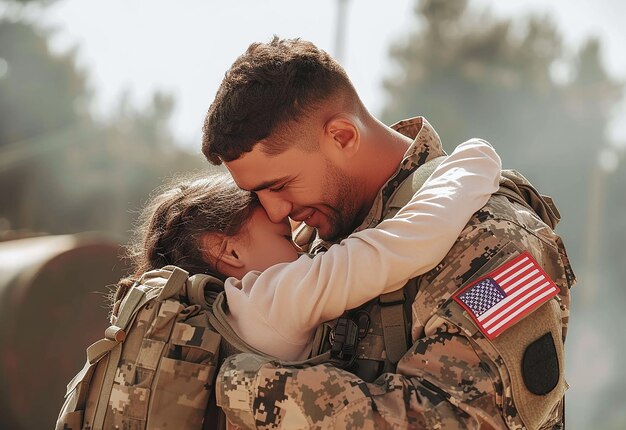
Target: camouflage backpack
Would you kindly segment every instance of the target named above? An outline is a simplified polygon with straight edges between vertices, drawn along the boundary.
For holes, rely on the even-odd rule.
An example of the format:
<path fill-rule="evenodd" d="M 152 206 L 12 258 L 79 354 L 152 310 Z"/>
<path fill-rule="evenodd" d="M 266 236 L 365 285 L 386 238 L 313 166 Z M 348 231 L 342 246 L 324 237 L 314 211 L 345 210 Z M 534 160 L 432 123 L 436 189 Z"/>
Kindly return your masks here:
<path fill-rule="evenodd" d="M 209 318 L 210 305 L 223 286 L 222 282 L 208 275 L 188 276 L 188 272 L 173 266 L 167 266 L 162 269 L 148 272 L 127 292 L 111 320 L 112 324 L 105 332 L 105 337 L 87 348 L 87 363 L 68 385 L 64 404 L 56 424 L 56 430 L 101 429 L 105 428 L 144 429 L 174 428 L 179 429 L 202 429 L 213 387 L 221 336 L 211 329 Z"/>
<path fill-rule="evenodd" d="M 167 266 L 161 269 L 146 272 L 123 296 L 111 318 L 111 326 L 105 330 L 105 337 L 87 348 L 87 360 L 84 367 L 68 384 L 64 403 L 56 424 L 56 430 L 93 430 L 114 428 L 135 429 L 157 429 L 166 428 L 187 429 L 226 428 L 225 417 L 211 398 L 216 370 L 225 358 L 238 352 L 250 352 L 268 356 L 244 342 L 229 325 L 226 316 L 228 309 L 223 290 L 223 282 L 209 275 L 198 274 L 189 277 L 187 272 L 175 266 Z M 306 361 L 310 365 L 329 361 L 340 366 L 340 361 L 334 360 L 326 353 Z"/>

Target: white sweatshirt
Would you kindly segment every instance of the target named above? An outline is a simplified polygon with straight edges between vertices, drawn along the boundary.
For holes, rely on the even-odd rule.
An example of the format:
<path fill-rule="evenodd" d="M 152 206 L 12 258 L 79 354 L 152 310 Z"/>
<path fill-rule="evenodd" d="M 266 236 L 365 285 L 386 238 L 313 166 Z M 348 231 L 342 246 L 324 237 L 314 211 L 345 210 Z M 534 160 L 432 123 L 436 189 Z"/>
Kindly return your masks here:
<path fill-rule="evenodd" d="M 354 233 L 324 253 L 300 256 L 295 262 L 277 264 L 262 272 L 256 271 L 247 273 L 242 279 L 228 278 L 225 283 L 225 291 L 230 312 L 229 321 L 232 327 L 245 342 L 262 351 L 283 360 L 299 360 L 307 358 L 315 329 L 323 322 L 337 318 L 345 312 L 381 295 L 402 288 L 407 281 L 434 268 L 448 252 L 473 214 L 483 206 L 499 186 L 501 162 L 494 149 L 482 140 L 474 139 L 460 145 L 433 173 L 408 203 L 392 218 L 382 221 L 377 227 Z"/>

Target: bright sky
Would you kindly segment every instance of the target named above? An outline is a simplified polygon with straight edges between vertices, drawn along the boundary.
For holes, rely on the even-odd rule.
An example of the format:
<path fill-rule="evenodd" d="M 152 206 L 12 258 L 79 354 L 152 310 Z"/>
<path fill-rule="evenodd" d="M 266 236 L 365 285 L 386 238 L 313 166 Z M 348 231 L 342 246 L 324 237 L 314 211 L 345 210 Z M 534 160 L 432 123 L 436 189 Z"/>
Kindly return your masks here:
<path fill-rule="evenodd" d="M 46 10 L 45 21 L 58 30 L 54 40 L 54 49 L 65 50 L 78 45 L 79 63 L 88 69 L 96 96 L 95 105 L 98 112 L 110 112 L 122 92 L 129 90 L 135 105 L 143 106 L 155 90 L 163 90 L 174 95 L 177 102 L 171 125 L 176 137 L 184 144 L 199 148 L 202 121 L 224 73 L 237 56 L 253 41 L 268 41 L 274 33 L 282 37 L 301 37 L 312 41 L 332 54 L 335 49 L 334 43 L 338 0 L 246 0 L 224 1 L 188 0 L 60 0 Z M 379 113 L 385 102 L 381 81 L 391 70 L 388 58 L 388 47 L 393 41 L 403 37 L 414 27 L 413 0 L 349 0 L 345 36 L 345 55 L 342 62 L 367 105 L 374 113 Z M 626 81 L 626 26 L 622 23 L 626 12 L 626 3 L 619 0 L 552 0 L 548 2 L 541 0 L 475 0 L 469 3 L 474 7 L 490 7 L 497 15 L 518 16 L 532 10 L 549 12 L 564 33 L 567 43 L 576 46 L 590 35 L 597 35 L 603 43 L 607 68 L 615 76 Z M 626 120 L 615 125 L 612 134 L 626 141 Z M 620 118 L 626 117 L 626 108 L 622 108 Z"/>

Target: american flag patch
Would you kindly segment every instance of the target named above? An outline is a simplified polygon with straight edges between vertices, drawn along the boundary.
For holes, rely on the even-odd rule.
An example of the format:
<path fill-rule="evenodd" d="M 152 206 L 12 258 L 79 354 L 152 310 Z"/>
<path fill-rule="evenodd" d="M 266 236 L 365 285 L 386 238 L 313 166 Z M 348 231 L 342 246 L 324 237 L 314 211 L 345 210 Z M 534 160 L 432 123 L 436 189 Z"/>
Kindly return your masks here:
<path fill-rule="evenodd" d="M 486 337 L 493 341 L 498 335 L 557 294 L 559 289 L 535 260 L 528 252 L 525 252 L 459 291 L 453 298 L 458 303 L 470 314 Z"/>

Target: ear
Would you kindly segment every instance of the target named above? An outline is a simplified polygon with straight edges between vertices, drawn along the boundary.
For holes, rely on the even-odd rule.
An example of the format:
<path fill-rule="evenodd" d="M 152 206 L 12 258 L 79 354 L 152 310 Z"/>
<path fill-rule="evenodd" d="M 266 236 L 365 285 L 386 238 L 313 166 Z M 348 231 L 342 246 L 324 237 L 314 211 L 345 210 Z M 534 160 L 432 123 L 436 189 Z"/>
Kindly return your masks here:
<path fill-rule="evenodd" d="M 232 271 L 242 268 L 244 264 L 238 251 L 238 244 L 235 237 L 229 237 L 221 235 L 211 234 L 207 233 L 202 235 L 201 239 L 202 255 L 204 260 L 209 264 L 215 267 L 221 273 L 231 277 Z M 223 249 L 222 256 L 219 255 Z"/>
<path fill-rule="evenodd" d="M 353 118 L 345 114 L 336 114 L 325 124 L 325 133 L 327 137 L 326 141 L 330 143 L 334 148 L 336 150 L 340 150 L 344 156 L 351 157 L 357 153 L 360 145 L 360 138 L 359 129 L 356 122 Z"/>
<path fill-rule="evenodd" d="M 242 259 L 242 254 L 239 246 L 240 244 L 236 237 L 230 237 L 224 237 L 222 246 L 224 246 L 224 250 L 222 254 L 218 256 L 217 263 L 217 267 L 222 266 L 224 270 L 219 271 L 226 274 L 234 270 L 243 268 L 245 264 Z M 231 270 L 227 270 L 229 266 Z"/>

